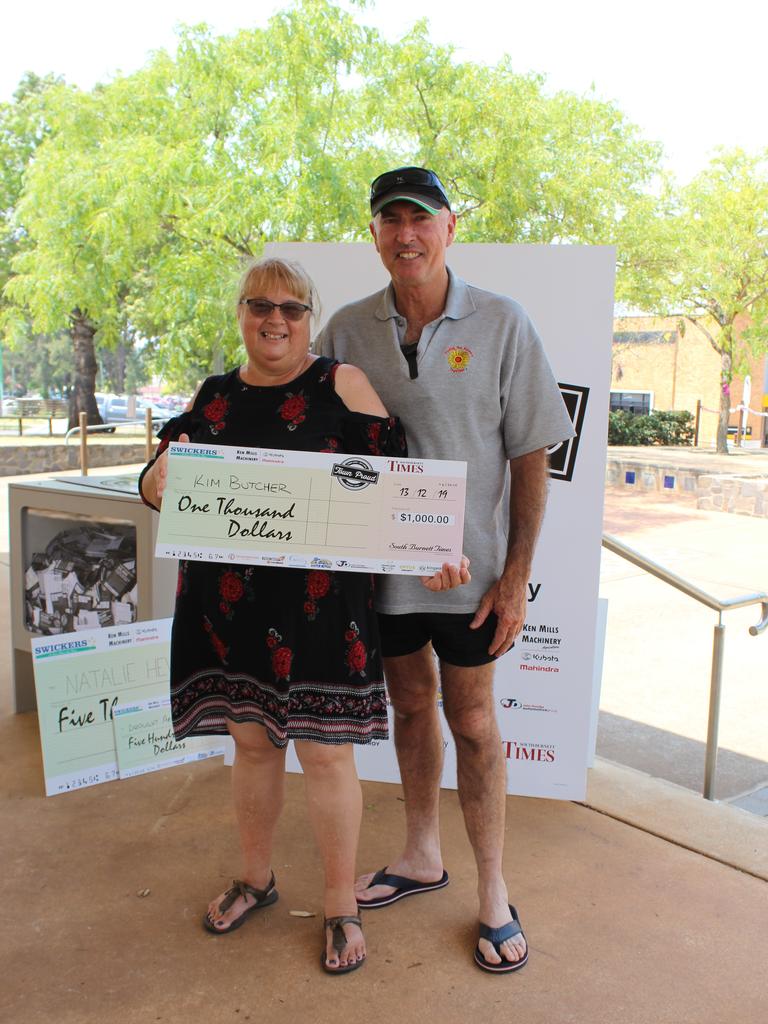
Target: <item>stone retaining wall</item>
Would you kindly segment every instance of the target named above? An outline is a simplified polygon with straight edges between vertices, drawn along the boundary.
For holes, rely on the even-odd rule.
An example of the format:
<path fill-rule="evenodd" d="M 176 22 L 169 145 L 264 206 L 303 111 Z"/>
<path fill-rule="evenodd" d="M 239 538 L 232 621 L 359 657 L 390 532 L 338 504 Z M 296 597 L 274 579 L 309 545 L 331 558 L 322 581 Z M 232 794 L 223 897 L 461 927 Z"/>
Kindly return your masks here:
<path fill-rule="evenodd" d="M 606 468 L 606 485 L 636 491 L 661 493 L 673 498 L 677 495 L 696 499 L 696 508 L 722 511 L 768 518 L 768 477 L 760 476 L 741 477 L 727 474 L 713 474 L 702 468 L 654 465 L 639 461 L 617 458 L 609 456 Z"/>
<path fill-rule="evenodd" d="M 16 447 L 8 446 L 0 447 L 0 476 L 12 476 L 35 473 L 53 472 L 80 468 L 80 452 L 79 445 L 66 446 L 60 445 L 20 445 Z M 91 441 L 88 445 L 88 472 L 98 468 L 143 463 L 146 458 L 145 443 L 123 444 L 101 444 Z"/>

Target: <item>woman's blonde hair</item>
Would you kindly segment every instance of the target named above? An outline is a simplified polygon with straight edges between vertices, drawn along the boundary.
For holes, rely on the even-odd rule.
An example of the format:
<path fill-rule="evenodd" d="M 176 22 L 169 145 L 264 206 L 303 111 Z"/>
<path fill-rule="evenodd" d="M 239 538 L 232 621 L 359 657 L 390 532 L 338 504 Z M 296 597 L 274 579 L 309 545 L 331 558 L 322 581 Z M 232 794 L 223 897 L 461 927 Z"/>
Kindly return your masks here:
<path fill-rule="evenodd" d="M 311 307 L 313 316 L 319 316 L 319 298 L 314 283 L 302 265 L 296 261 L 272 257 L 262 257 L 247 264 L 240 279 L 237 300 L 238 304 L 244 299 L 264 295 L 274 287 L 284 288 L 298 299 Z"/>

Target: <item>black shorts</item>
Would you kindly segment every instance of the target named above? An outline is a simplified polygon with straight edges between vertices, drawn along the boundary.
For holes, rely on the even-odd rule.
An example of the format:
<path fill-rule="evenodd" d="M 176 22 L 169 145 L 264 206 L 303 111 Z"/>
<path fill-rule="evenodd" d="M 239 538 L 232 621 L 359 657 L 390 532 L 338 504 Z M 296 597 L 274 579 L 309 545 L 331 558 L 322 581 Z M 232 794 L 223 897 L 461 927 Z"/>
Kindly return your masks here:
<path fill-rule="evenodd" d="M 491 612 L 484 623 L 478 629 L 469 629 L 469 624 L 474 618 L 474 614 L 432 613 L 378 614 L 383 657 L 396 657 L 414 653 L 430 642 L 439 658 L 449 664 L 461 667 L 475 667 L 496 661 L 496 656 L 488 653 L 496 628 L 497 616 Z"/>

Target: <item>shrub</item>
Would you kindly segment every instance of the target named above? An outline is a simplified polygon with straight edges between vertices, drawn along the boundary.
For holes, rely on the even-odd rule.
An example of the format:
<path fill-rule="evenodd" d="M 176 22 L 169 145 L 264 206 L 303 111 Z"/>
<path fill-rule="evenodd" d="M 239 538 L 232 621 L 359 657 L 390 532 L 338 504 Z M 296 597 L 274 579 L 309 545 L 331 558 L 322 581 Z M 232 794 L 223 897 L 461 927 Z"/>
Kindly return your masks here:
<path fill-rule="evenodd" d="M 636 415 L 623 411 L 609 412 L 608 443 L 616 446 L 683 445 L 693 444 L 694 432 L 694 418 L 692 413 L 685 411 L 656 411 L 648 415 Z"/>

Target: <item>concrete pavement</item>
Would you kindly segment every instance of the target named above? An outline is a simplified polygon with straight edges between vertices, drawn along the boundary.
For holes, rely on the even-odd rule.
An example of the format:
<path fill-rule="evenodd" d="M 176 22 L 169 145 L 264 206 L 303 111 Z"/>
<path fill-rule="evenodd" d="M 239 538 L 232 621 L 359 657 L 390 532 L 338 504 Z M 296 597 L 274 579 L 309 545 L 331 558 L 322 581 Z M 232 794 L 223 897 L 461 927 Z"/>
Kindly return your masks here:
<path fill-rule="evenodd" d="M 708 803 L 675 784 L 597 759 L 585 804 L 509 797 L 505 872 L 531 946 L 530 962 L 521 973 L 503 978 L 485 976 L 474 965 L 474 870 L 455 792 L 442 795 L 444 849 L 451 886 L 363 916 L 370 959 L 362 970 L 341 980 L 320 972 L 321 921 L 289 915 L 291 909 L 320 914 L 321 871 L 309 833 L 301 778 L 292 775 L 274 860 L 281 900 L 230 937 L 209 936 L 199 925 L 200 913 L 237 870 L 236 844 L 228 794 L 228 772 L 215 760 L 45 799 L 35 715 L 9 715 L 7 544 L 0 549 L 0 642 L 5 655 L 0 666 L 0 759 L 3 781 L 0 805 L 1 896 L 8 920 L 0 944 L 5 979 L 0 989 L 0 1019 L 11 1024 L 95 1024 L 268 1022 L 433 1019 L 449 1024 L 475 1019 L 557 1024 L 761 1024 L 766 1018 L 764 967 L 768 938 L 768 820 L 731 807 Z M 613 654 L 611 637 L 621 619 L 617 606 L 644 587 L 630 568 L 610 565 L 602 586 L 612 588 L 604 690 L 608 715 L 635 715 L 618 695 L 628 660 L 639 663 L 651 647 L 654 663 L 637 674 L 640 696 L 667 715 L 640 724 L 685 737 L 686 718 L 670 695 L 679 691 L 699 700 L 698 674 L 688 667 L 693 647 L 706 646 L 698 629 L 678 627 L 658 643 L 642 642 L 649 624 L 626 624 Z M 379 868 L 396 847 L 402 830 L 402 794 L 398 786 L 365 782 L 360 869 Z M 654 557 L 679 557 L 681 568 L 698 568 L 713 588 L 724 580 L 671 530 L 678 513 L 664 506 L 653 521 L 662 534 Z M 767 578 L 753 563 L 726 573 L 729 586 L 755 589 Z M 728 742 L 760 761 L 748 722 L 739 734 L 725 730 Z M 672 678 L 651 701 L 647 689 L 663 661 Z M 644 513 L 645 528 L 625 531 L 627 541 L 645 550 L 652 540 Z M 648 623 L 664 625 L 671 615 L 654 592 Z M 633 630 L 641 633 L 640 651 L 621 653 Z M 722 538 L 723 524 L 704 520 L 705 528 Z M 743 699 L 756 718 L 755 693 Z M 760 650 L 767 639 L 749 639 Z"/>
<path fill-rule="evenodd" d="M 702 792 L 713 635 L 717 614 L 604 549 L 601 572 L 601 596 L 608 598 L 608 621 L 597 750 L 602 756 Z M 757 591 L 768 592 L 768 524 L 764 519 L 696 509 L 692 499 L 688 504 L 623 490 L 606 492 L 604 530 L 713 595 L 724 598 Z M 759 605 L 722 614 L 726 632 L 716 797 L 736 800 L 768 784 L 768 632 L 753 638 L 747 630 L 761 619 Z"/>

